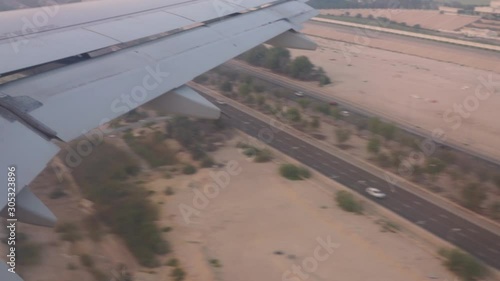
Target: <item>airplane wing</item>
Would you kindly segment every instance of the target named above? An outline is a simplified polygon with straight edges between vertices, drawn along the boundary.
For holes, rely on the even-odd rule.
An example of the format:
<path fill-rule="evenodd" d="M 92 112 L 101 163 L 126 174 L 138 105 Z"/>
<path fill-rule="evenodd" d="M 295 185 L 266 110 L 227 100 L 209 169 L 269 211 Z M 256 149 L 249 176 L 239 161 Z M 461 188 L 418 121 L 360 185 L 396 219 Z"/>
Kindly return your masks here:
<path fill-rule="evenodd" d="M 197 76 L 262 43 L 291 48 L 316 49 L 316 44 L 298 32 L 303 22 L 316 15 L 316 11 L 301 0 L 169 0 L 104 0 L 5 12 L 0 14 L 0 82 L 0 111 L 0 214 L 9 221 L 18 221 L 45 226 L 54 226 L 56 219 L 52 212 L 26 188 L 66 143 L 141 105 L 150 104 L 167 112 L 205 118 L 219 118 L 220 110 L 185 84 Z M 83 142 L 75 148 L 83 156 L 92 151 L 93 142 Z"/>

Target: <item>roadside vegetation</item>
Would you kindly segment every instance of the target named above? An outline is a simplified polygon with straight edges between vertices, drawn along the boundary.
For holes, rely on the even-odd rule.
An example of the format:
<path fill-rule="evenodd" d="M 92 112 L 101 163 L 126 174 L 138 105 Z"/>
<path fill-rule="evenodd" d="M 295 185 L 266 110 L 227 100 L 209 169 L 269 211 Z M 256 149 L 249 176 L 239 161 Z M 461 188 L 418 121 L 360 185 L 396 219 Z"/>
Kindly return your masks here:
<path fill-rule="evenodd" d="M 266 149 L 259 149 L 251 145 L 241 142 L 240 142 L 236 144 L 236 147 L 242 149 L 244 154 L 249 157 L 252 157 L 254 162 L 259 163 L 263 163 L 271 161 L 273 158 L 273 156 L 270 150 Z"/>
<path fill-rule="evenodd" d="M 320 102 L 305 95 L 298 97 L 295 92 L 275 85 L 261 79 L 242 74 L 227 66 L 221 66 L 194 79 L 219 90 L 227 97 L 244 104 L 321 141 L 335 145 L 349 153 L 355 153 L 357 158 L 364 154 L 364 159 L 386 170 L 424 187 L 430 191 L 439 194 L 476 212 L 500 221 L 500 174 L 497 167 L 486 163 L 470 155 L 447 148 L 434 141 L 417 136 L 402 130 L 398 126 L 375 117 L 368 117 L 354 113 L 346 114 L 342 104 Z M 255 60 L 264 58 L 255 54 L 264 53 L 262 48 L 244 55 Z M 257 150 L 245 148 L 244 153 L 254 158 Z M 282 53 L 275 51 L 275 55 Z"/>
<path fill-rule="evenodd" d="M 461 251 L 457 249 L 440 249 L 439 253 L 444 259 L 443 263 L 448 269 L 454 273 L 460 278 L 465 281 L 475 281 L 483 278 L 489 275 L 488 269 L 480 262 L 476 259 L 468 254 Z"/>
<path fill-rule="evenodd" d="M 280 174 L 284 177 L 290 180 L 300 180 L 307 179 L 311 177 L 311 175 L 310 171 L 306 168 L 301 166 L 297 166 L 293 164 L 282 164 L 279 169 Z"/>
<path fill-rule="evenodd" d="M 306 56 L 299 56 L 292 60 L 288 49 L 279 47 L 273 47 L 269 48 L 264 45 L 260 45 L 238 57 L 238 58 L 243 60 L 252 65 L 260 67 L 264 67 L 274 72 L 286 75 L 293 78 L 305 81 L 317 81 L 322 86 L 332 83 L 321 67 L 317 67 L 313 64 L 310 61 Z M 242 87 L 246 87 L 244 83 Z"/>
<path fill-rule="evenodd" d="M 98 218 L 110 227 L 115 234 L 122 238 L 131 252 L 143 266 L 152 267 L 160 265 L 156 257 L 170 252 L 170 246 L 163 238 L 160 230 L 155 223 L 158 217 L 158 212 L 154 204 L 148 200 L 147 192 L 139 186 L 126 180 L 133 175 L 131 167 L 135 167 L 136 163 L 124 152 L 112 145 L 104 143 L 95 148 L 94 152 L 87 157 L 73 172 L 76 181 L 79 182 L 84 195 L 90 200 L 94 202 Z M 75 227 L 66 224 L 59 228 L 63 236 L 75 239 Z"/>
<path fill-rule="evenodd" d="M 354 213 L 358 214 L 362 214 L 363 212 L 363 207 L 361 203 L 357 200 L 356 199 L 353 194 L 347 191 L 341 190 L 336 193 L 335 198 L 336 201 L 338 206 L 345 211 Z"/>

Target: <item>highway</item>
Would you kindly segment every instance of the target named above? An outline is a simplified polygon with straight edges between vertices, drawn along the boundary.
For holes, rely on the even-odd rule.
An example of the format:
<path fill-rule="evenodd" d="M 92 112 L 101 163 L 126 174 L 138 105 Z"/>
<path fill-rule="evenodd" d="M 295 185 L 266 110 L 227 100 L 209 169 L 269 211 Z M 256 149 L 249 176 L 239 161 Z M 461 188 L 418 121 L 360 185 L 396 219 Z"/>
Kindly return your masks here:
<path fill-rule="evenodd" d="M 344 108 L 359 115 L 367 117 L 379 117 L 382 121 L 396 123 L 400 129 L 425 139 L 430 137 L 431 132 L 425 130 L 406 121 L 390 116 L 383 112 L 377 112 L 372 109 L 362 108 L 352 102 L 336 97 L 329 96 L 313 89 L 307 85 L 303 86 L 296 82 L 292 81 L 277 74 L 266 72 L 258 72 L 255 68 L 244 63 L 234 60 L 224 63 L 224 66 L 239 72 L 244 73 L 256 77 L 272 84 L 296 91 L 301 91 L 307 94 L 307 98 L 322 102 L 329 102 L 334 101 L 338 103 Z M 500 160 L 485 153 L 469 148 L 462 144 L 449 139 L 444 142 L 433 140 L 438 144 L 446 146 L 453 149 L 473 156 L 484 161 L 491 164 L 500 165 Z"/>
<path fill-rule="evenodd" d="M 361 194 L 369 200 L 374 201 L 424 229 L 463 249 L 493 267 L 500 269 L 500 236 L 476 225 L 416 195 L 396 186 L 392 187 L 382 178 L 366 171 L 345 161 L 326 151 L 312 145 L 284 131 L 280 131 L 266 144 L 292 157 L 320 173 Z M 234 127 L 251 136 L 258 138 L 263 129 L 269 129 L 271 125 L 244 112 L 228 104 L 220 106 L 223 113 L 229 117 L 224 116 Z M 378 188 L 388 195 L 385 199 L 375 199 L 368 196 L 364 190 L 369 186 Z M 208 100 L 215 102 L 214 98 L 202 93 Z"/>

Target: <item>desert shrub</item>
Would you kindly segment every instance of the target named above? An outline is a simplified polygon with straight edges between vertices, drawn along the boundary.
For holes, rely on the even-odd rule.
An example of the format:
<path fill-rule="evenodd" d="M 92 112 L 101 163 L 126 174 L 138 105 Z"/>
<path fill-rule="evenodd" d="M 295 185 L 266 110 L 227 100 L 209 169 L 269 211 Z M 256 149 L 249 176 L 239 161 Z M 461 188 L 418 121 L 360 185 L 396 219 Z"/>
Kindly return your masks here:
<path fill-rule="evenodd" d="M 301 180 L 305 178 L 309 178 L 310 177 L 310 173 L 308 169 L 301 167 L 296 166 L 292 164 L 282 164 L 279 170 L 281 175 L 286 178 L 290 180 Z"/>
<path fill-rule="evenodd" d="M 344 191 L 343 190 L 337 192 L 335 198 L 336 201 L 338 206 L 344 210 L 348 212 L 352 212 L 354 213 L 361 214 L 363 210 L 363 208 L 360 202 L 358 202 L 350 192 Z"/>
<path fill-rule="evenodd" d="M 449 270 L 453 272 L 465 281 L 474 281 L 484 277 L 488 274 L 487 268 L 472 256 L 457 249 L 442 249 L 438 252 L 445 258 L 444 264 Z"/>
<path fill-rule="evenodd" d="M 196 167 L 192 166 L 194 165 L 188 164 L 183 168 L 183 173 L 187 175 L 191 175 L 196 173 L 197 171 Z"/>

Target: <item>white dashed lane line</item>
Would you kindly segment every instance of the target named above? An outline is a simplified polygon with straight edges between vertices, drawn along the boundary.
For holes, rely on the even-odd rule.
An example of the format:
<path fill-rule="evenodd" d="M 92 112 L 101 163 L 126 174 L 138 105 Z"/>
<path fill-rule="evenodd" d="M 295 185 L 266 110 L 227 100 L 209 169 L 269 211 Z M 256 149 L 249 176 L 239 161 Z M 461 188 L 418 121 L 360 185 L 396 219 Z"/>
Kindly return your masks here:
<path fill-rule="evenodd" d="M 417 205 L 423 205 L 418 201 L 414 201 L 413 203 Z"/>
<path fill-rule="evenodd" d="M 477 231 L 471 228 L 466 229 L 470 232 L 475 233 L 479 233 Z"/>
<path fill-rule="evenodd" d="M 410 208 L 412 207 L 408 204 L 404 203 L 403 204 L 406 208 Z"/>
<path fill-rule="evenodd" d="M 448 216 L 447 216 L 443 214 L 438 215 L 443 218 L 448 219 Z"/>
<path fill-rule="evenodd" d="M 428 218 L 432 221 L 436 222 L 438 221 L 434 218 Z"/>

